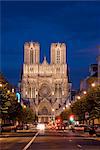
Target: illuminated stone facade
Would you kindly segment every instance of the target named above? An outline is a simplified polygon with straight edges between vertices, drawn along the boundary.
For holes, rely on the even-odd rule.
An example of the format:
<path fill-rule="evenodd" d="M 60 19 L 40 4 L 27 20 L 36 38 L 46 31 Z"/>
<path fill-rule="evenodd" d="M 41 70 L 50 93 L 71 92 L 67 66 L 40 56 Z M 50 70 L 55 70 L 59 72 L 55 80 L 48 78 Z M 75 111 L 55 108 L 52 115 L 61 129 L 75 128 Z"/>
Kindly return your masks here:
<path fill-rule="evenodd" d="M 63 110 L 63 108 L 66 104 L 67 98 L 69 94 L 69 86 L 67 73 L 66 54 L 66 45 L 63 43 L 52 43 L 51 46 L 51 50 L 50 52 L 51 56 L 51 60 L 49 65 L 47 61 L 45 56 L 44 59 L 42 63 L 40 63 L 40 46 L 38 43 L 30 42 L 26 42 L 24 45 L 24 57 L 23 72 L 21 84 L 21 95 L 23 99 L 29 99 L 30 103 L 30 105 L 33 109 L 38 117 L 38 121 L 41 122 L 48 122 L 48 121 L 56 116 L 60 115 L 60 114 Z"/>

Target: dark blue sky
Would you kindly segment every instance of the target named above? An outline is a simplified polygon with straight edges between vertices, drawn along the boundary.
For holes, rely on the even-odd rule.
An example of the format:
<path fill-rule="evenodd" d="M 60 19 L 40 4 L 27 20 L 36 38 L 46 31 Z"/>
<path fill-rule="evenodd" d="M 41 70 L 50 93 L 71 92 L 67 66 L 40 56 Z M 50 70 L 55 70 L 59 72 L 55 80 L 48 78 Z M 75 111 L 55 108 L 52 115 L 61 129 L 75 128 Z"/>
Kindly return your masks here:
<path fill-rule="evenodd" d="M 50 44 L 53 42 L 65 42 L 67 45 L 67 61 L 69 65 L 70 69 L 70 74 L 72 83 L 75 88 L 78 88 L 80 80 L 88 75 L 88 68 L 91 63 L 96 63 L 96 57 L 99 52 L 96 46 L 100 45 L 100 2 L 69 2 L 65 1 L 61 2 L 31 2 L 33 1 L 27 2 L 20 2 L 2 2 L 1 5 L 1 59 L 1 70 L 9 81 L 16 86 L 18 82 L 23 61 L 23 45 L 25 41 L 30 41 L 30 40 L 39 42 L 41 46 L 41 61 L 42 61 L 44 53 L 47 57 L 47 59 L 50 63 L 50 55 L 49 57 L 50 49 Z"/>

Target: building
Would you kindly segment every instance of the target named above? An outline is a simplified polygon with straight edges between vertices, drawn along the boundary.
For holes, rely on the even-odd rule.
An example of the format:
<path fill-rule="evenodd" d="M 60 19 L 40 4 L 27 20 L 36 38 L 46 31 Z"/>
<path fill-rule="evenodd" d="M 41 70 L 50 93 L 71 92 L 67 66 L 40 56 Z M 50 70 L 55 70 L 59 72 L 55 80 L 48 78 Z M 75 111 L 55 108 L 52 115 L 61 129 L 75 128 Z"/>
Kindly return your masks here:
<path fill-rule="evenodd" d="M 88 75 L 85 79 L 81 80 L 80 85 L 80 91 L 82 91 L 86 90 L 91 87 L 92 82 L 93 83 L 97 84 L 98 82 L 98 64 L 91 64 L 89 68 L 89 74 L 90 72 L 89 77 Z"/>
<path fill-rule="evenodd" d="M 98 63 L 98 85 L 100 85 L 100 54 L 97 59 Z"/>
<path fill-rule="evenodd" d="M 51 46 L 50 52 L 51 58 L 50 63 L 49 65 L 47 61 L 45 56 L 44 59 L 42 63 L 40 63 L 40 47 L 39 43 L 30 42 L 26 42 L 24 45 L 24 58 L 23 71 L 21 83 L 21 95 L 23 99 L 28 99 L 30 102 L 30 107 L 32 107 L 38 117 L 38 121 L 41 122 L 47 122 L 51 120 L 54 120 L 56 116 L 60 115 L 60 114 L 63 110 L 63 108 L 68 100 L 70 88 L 70 85 L 68 79 L 68 68 L 66 62 L 66 45 L 63 43 L 52 43 Z"/>

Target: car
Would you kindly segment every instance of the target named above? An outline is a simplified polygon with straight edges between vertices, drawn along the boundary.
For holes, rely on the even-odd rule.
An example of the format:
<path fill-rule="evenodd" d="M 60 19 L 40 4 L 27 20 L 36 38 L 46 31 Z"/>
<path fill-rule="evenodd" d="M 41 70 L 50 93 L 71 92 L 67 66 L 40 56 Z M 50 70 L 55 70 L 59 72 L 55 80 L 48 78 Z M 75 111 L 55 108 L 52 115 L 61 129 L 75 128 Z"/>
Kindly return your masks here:
<path fill-rule="evenodd" d="M 17 128 L 17 126 L 12 124 L 4 124 L 2 125 L 1 126 L 1 132 L 7 132 L 12 131 L 16 132 Z"/>
<path fill-rule="evenodd" d="M 98 126 L 95 126 L 95 132 L 96 136 L 100 136 L 100 125 L 96 125 Z"/>
<path fill-rule="evenodd" d="M 38 123 L 37 126 L 37 130 L 39 130 L 44 131 L 45 129 L 45 124 L 43 123 Z"/>
<path fill-rule="evenodd" d="M 89 134 L 91 135 L 95 134 L 95 126 L 91 125 L 89 127 Z"/>
<path fill-rule="evenodd" d="M 90 130 L 90 125 L 86 125 L 85 127 L 84 125 L 84 132 L 89 132 Z"/>
<path fill-rule="evenodd" d="M 17 130 L 23 130 L 23 126 L 24 125 L 21 124 L 17 125 Z"/>
<path fill-rule="evenodd" d="M 80 125 L 75 125 L 74 128 L 75 130 L 80 131 L 85 131 L 83 130 L 87 127 L 86 126 L 85 124 L 78 124 Z"/>

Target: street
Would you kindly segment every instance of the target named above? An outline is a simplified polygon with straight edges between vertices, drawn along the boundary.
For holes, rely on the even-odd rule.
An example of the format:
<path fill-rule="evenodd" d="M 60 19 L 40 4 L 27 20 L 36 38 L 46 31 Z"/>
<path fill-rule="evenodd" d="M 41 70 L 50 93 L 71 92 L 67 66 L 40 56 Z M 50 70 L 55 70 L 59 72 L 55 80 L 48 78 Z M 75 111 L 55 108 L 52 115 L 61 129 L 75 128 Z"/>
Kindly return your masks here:
<path fill-rule="evenodd" d="M 100 138 L 98 137 L 91 137 L 88 135 L 78 133 L 74 133 L 70 131 L 54 131 L 50 130 L 52 131 L 36 132 L 28 132 L 24 133 L 20 132 L 18 133 L 14 133 L 10 134 L 10 133 L 2 135 L 0 139 L 0 150 L 35 150 L 81 150 L 99 150 L 100 148 Z"/>

